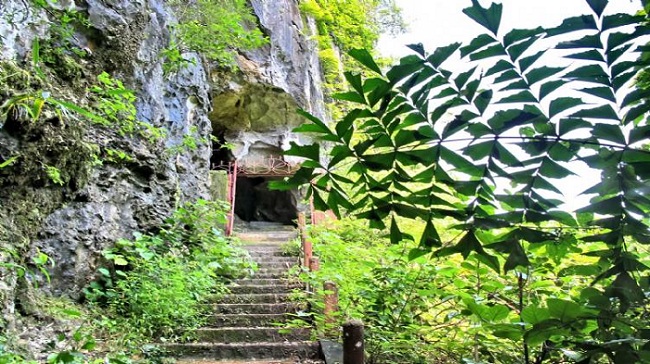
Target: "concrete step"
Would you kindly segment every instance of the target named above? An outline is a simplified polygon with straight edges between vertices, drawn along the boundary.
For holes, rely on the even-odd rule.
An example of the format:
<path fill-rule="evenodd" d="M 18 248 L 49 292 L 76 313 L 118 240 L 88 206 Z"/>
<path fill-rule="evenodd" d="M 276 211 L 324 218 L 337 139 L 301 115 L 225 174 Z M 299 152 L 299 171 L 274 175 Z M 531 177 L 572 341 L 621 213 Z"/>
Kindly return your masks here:
<path fill-rule="evenodd" d="M 216 314 L 276 314 L 295 313 L 302 310 L 302 305 L 292 302 L 285 302 L 283 303 L 265 303 L 261 304 L 259 303 L 255 304 L 247 303 L 225 304 L 215 304 L 214 310 Z"/>
<path fill-rule="evenodd" d="M 274 293 L 274 294 L 291 292 L 296 289 L 300 289 L 302 285 L 296 284 L 292 285 L 285 284 L 281 285 L 249 285 L 227 286 L 232 294 L 265 294 Z"/>
<path fill-rule="evenodd" d="M 274 262 L 268 263 L 264 262 L 266 263 L 258 263 L 258 271 L 273 270 L 280 270 L 287 271 L 291 269 L 292 267 L 296 266 L 295 263 L 290 263 Z"/>
<path fill-rule="evenodd" d="M 290 294 L 286 293 L 263 293 L 241 294 L 229 294 L 218 298 L 215 302 L 222 304 L 250 303 L 279 303 L 288 302 L 290 298 Z"/>
<path fill-rule="evenodd" d="M 297 231 L 272 231 L 262 232 L 264 231 L 256 232 L 251 231 L 249 232 L 239 232 L 234 235 L 240 240 L 241 240 L 244 245 L 251 244 L 257 244 L 261 242 L 268 243 L 283 243 L 297 238 L 298 236 Z"/>
<path fill-rule="evenodd" d="M 294 329 L 286 332 L 279 328 L 271 327 L 223 327 L 221 328 L 204 328 L 196 330 L 194 333 L 199 342 L 237 343 L 256 342 L 274 342 L 297 341 L 306 341 L 310 340 L 310 329 Z"/>
<path fill-rule="evenodd" d="M 298 257 L 292 256 L 286 256 L 264 255 L 259 255 L 254 261 L 257 263 L 280 263 L 297 264 L 301 261 Z"/>
<path fill-rule="evenodd" d="M 240 327 L 244 326 L 253 327 L 260 327 L 273 326 L 276 324 L 281 324 L 295 318 L 294 316 L 281 313 L 279 314 L 228 314 L 212 315 L 208 320 L 208 325 L 212 327 Z"/>
<path fill-rule="evenodd" d="M 297 257 L 286 257 L 270 255 L 271 256 L 262 256 L 254 258 L 254 262 L 259 265 L 264 264 L 280 264 L 292 266 L 297 265 L 301 262 Z"/>
<path fill-rule="evenodd" d="M 271 273 L 285 273 L 289 271 L 289 267 L 283 266 L 282 266 L 278 268 L 276 267 L 263 267 L 252 273 L 253 275 Z"/>
<path fill-rule="evenodd" d="M 264 231 L 273 230 L 290 230 L 288 231 L 296 230 L 296 227 L 293 225 L 286 225 L 278 222 L 262 221 L 253 221 L 246 223 L 246 225 L 237 226 L 238 231 L 251 231 L 260 230 Z"/>
<path fill-rule="evenodd" d="M 287 270 L 274 270 L 270 271 L 263 271 L 261 272 L 259 271 L 252 274 L 251 278 L 268 279 L 279 279 L 286 278 L 286 276 L 288 272 Z"/>
<path fill-rule="evenodd" d="M 250 250 L 248 251 L 250 256 L 254 261 L 258 259 L 262 260 L 262 259 L 270 257 L 286 257 L 283 252 L 279 249 L 272 249 L 274 250 L 268 249 L 270 250 Z"/>
<path fill-rule="evenodd" d="M 250 278 L 238 279 L 233 282 L 234 285 L 245 286 L 251 286 L 266 285 L 286 287 L 292 287 L 300 283 L 287 281 L 286 279 L 274 278 L 268 278 L 248 277 Z"/>
<path fill-rule="evenodd" d="M 196 360 L 204 359 L 216 360 L 225 359 L 277 359 L 286 360 L 319 359 L 319 346 L 317 342 L 306 342 L 260 342 L 238 343 L 198 343 L 176 344 L 162 344 L 161 348 L 165 349 L 178 356 L 193 358 Z"/>
<path fill-rule="evenodd" d="M 263 360 L 255 360 L 251 359 L 243 360 L 238 360 L 234 361 L 230 360 L 219 360 L 217 361 L 209 359 L 181 359 L 176 361 L 176 364 L 325 364 L 325 362 L 321 360 L 302 360 L 298 359 L 292 360 L 275 360 L 271 359 Z"/>

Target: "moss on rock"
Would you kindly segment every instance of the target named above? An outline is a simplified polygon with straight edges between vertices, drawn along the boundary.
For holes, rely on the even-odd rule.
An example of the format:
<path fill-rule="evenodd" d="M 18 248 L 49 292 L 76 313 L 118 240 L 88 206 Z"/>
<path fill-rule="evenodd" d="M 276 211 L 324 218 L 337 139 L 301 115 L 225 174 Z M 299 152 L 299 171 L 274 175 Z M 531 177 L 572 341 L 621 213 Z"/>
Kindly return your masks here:
<path fill-rule="evenodd" d="M 292 128 L 304 123 L 304 118 L 297 114 L 298 105 L 291 95 L 280 89 L 258 84 L 249 84 L 237 91 L 228 91 L 213 97 L 213 110 L 209 116 L 214 129 L 225 129 L 229 131 L 251 131 L 262 132 L 276 130 L 282 128 Z"/>

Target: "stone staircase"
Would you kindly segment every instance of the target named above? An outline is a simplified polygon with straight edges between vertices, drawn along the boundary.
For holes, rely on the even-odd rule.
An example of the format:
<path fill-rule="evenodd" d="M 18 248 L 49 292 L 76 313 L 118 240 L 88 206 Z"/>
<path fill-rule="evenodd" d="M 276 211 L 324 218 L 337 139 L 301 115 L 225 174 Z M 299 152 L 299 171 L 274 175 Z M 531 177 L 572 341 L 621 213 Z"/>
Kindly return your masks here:
<path fill-rule="evenodd" d="M 292 363 L 323 363 L 319 359 L 319 347 L 317 342 L 311 342 L 309 329 L 292 330 L 284 334 L 276 324 L 292 318 L 289 314 L 302 310 L 301 303 L 294 302 L 289 299 L 290 294 L 297 286 L 287 281 L 285 274 L 290 267 L 298 264 L 297 257 L 286 257 L 282 255 L 281 244 L 298 236 L 295 229 L 281 225 L 262 224 L 253 228 L 240 231 L 236 234 L 242 241 L 259 268 L 252 277 L 236 280 L 229 286 L 231 293 L 214 304 L 214 313 L 211 317 L 208 326 L 200 329 L 196 332 L 197 342 L 183 344 L 171 344 L 166 347 L 180 358 L 179 363 L 195 364 L 220 363 L 259 363 L 285 364 Z"/>

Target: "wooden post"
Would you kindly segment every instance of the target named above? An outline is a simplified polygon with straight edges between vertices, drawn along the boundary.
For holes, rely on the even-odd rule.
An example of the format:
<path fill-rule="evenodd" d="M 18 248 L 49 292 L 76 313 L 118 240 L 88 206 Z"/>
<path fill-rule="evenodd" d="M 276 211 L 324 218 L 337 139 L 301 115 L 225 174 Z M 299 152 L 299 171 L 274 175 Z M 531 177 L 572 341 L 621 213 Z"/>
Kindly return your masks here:
<path fill-rule="evenodd" d="M 311 241 L 307 240 L 306 238 L 302 245 L 303 247 L 304 259 L 303 266 L 307 269 L 311 268 L 310 267 L 310 261 L 313 255 L 313 249 Z"/>
<path fill-rule="evenodd" d="M 338 288 L 335 282 L 329 281 L 323 283 L 323 288 L 326 292 L 324 295 L 324 307 L 325 325 L 326 329 L 336 324 L 336 320 L 335 313 L 339 310 L 338 295 Z"/>
<path fill-rule="evenodd" d="M 364 327 L 361 321 L 354 320 L 346 322 L 343 326 L 343 364 L 364 364 L 365 357 L 364 356 Z"/>
<path fill-rule="evenodd" d="M 313 272 L 318 271 L 320 268 L 320 262 L 318 257 L 313 257 L 310 259 L 309 270 Z"/>

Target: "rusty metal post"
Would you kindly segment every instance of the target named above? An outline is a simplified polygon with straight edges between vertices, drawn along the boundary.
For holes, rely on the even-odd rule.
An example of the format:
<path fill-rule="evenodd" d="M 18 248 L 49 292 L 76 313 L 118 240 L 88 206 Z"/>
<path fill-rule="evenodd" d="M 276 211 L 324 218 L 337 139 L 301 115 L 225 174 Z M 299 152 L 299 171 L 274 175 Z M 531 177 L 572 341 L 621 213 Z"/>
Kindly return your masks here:
<path fill-rule="evenodd" d="M 298 224 L 299 236 L 303 245 L 306 238 L 306 218 L 304 212 L 300 212 L 298 215 Z"/>
<path fill-rule="evenodd" d="M 364 327 L 361 321 L 354 320 L 346 322 L 343 326 L 343 364 L 364 364 L 365 357 L 364 352 Z"/>
<path fill-rule="evenodd" d="M 320 262 L 318 257 L 313 257 L 310 259 L 309 270 L 313 272 L 318 271 L 320 268 Z"/>
<path fill-rule="evenodd" d="M 324 297 L 324 304 L 325 327 L 327 328 L 336 324 L 336 319 L 335 314 L 339 309 L 338 288 L 335 282 L 328 281 L 323 283 L 323 288 L 325 292 Z"/>
<path fill-rule="evenodd" d="M 236 192 L 237 170 L 238 170 L 237 159 L 231 165 L 229 162 L 229 179 L 228 188 L 228 201 L 230 204 L 230 211 L 228 215 L 228 219 L 226 227 L 226 236 L 231 236 L 233 231 L 234 226 L 235 214 Z"/>
<path fill-rule="evenodd" d="M 303 266 L 307 269 L 309 269 L 310 265 L 310 261 L 313 255 L 313 249 L 311 241 L 307 239 L 306 238 L 302 245 L 303 249 L 304 259 Z"/>

